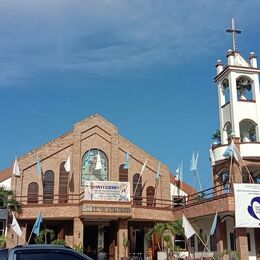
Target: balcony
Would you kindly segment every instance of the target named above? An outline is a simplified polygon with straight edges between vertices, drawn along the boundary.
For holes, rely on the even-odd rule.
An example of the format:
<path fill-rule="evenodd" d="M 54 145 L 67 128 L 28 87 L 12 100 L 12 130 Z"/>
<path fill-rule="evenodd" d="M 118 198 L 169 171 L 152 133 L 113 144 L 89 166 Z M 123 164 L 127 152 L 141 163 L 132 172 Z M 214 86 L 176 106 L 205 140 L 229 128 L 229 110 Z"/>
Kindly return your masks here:
<path fill-rule="evenodd" d="M 247 143 L 240 143 L 240 152 L 243 158 L 244 157 L 260 157 L 260 142 L 249 142 Z M 222 160 L 226 159 L 223 155 L 228 145 L 223 145 L 219 146 L 213 147 L 213 151 L 214 157 L 216 162 Z"/>
<path fill-rule="evenodd" d="M 23 214 L 18 217 L 21 219 L 34 219 L 40 210 L 41 210 L 45 218 L 71 219 L 77 217 L 83 217 L 89 220 L 99 218 L 100 220 L 104 219 L 129 218 L 136 220 L 140 219 L 150 221 L 158 220 L 163 221 L 171 221 L 181 217 L 183 213 L 188 217 L 193 217 L 215 213 L 216 211 L 221 212 L 234 211 L 234 198 L 231 186 L 226 186 L 225 188 L 221 185 L 187 196 L 180 196 L 179 200 L 175 196 L 174 200 L 157 199 L 149 197 L 132 196 L 129 201 L 104 201 L 86 200 L 84 192 L 78 194 L 58 195 L 54 195 L 46 201 L 46 196 L 38 196 L 38 200 L 32 201 L 28 201 L 26 196 L 16 197 L 17 200 L 21 202 L 23 210 Z"/>

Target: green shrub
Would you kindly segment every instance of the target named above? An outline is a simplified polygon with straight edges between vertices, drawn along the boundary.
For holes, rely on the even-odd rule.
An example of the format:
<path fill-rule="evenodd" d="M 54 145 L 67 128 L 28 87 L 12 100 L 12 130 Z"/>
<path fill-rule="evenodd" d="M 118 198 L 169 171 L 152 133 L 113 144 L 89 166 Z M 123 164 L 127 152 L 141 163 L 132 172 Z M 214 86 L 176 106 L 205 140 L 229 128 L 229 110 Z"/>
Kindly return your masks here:
<path fill-rule="evenodd" d="M 75 245 L 74 244 L 73 249 L 74 249 L 79 252 L 83 253 L 84 248 L 82 244 L 83 243 L 80 243 Z"/>
<path fill-rule="evenodd" d="M 52 240 L 51 244 L 60 245 L 66 245 L 65 241 L 61 239 L 57 239 L 53 241 Z"/>

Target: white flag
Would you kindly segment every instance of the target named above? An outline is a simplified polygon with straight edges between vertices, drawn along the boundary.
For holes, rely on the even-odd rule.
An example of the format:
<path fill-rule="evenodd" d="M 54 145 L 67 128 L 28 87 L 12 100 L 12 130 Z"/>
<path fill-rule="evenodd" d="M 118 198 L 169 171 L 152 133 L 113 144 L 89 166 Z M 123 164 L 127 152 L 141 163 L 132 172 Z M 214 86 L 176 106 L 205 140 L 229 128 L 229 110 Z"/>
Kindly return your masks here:
<path fill-rule="evenodd" d="M 141 177 L 143 173 L 147 163 L 148 159 L 147 157 L 143 165 L 140 173 L 140 177 Z"/>
<path fill-rule="evenodd" d="M 23 235 L 22 234 L 21 228 L 20 227 L 16 219 L 14 213 L 13 215 L 13 211 L 12 213 L 13 219 L 11 225 L 11 227 L 15 233 L 19 236 Z"/>
<path fill-rule="evenodd" d="M 192 235 L 196 234 L 196 231 L 195 230 L 190 223 L 187 218 L 183 215 L 182 222 L 182 226 L 183 226 L 186 238 L 189 239 Z"/>
<path fill-rule="evenodd" d="M 95 165 L 95 170 L 101 170 L 102 168 L 101 158 L 99 152 L 98 152 L 97 156 L 96 167 Z"/>
<path fill-rule="evenodd" d="M 210 155 L 210 159 L 212 167 L 214 164 L 215 166 L 215 159 L 214 154 L 212 150 L 212 149 L 211 147 L 209 151 Z"/>
<path fill-rule="evenodd" d="M 71 169 L 70 156 L 69 156 L 64 166 L 65 170 L 68 172 L 70 172 Z"/>
<path fill-rule="evenodd" d="M 15 161 L 13 167 L 13 174 L 16 176 L 20 176 L 20 172 L 18 163 L 17 158 L 16 156 Z"/>
<path fill-rule="evenodd" d="M 178 181 L 179 181 L 179 178 L 180 166 L 176 169 L 175 173 L 176 172 L 175 180 Z"/>

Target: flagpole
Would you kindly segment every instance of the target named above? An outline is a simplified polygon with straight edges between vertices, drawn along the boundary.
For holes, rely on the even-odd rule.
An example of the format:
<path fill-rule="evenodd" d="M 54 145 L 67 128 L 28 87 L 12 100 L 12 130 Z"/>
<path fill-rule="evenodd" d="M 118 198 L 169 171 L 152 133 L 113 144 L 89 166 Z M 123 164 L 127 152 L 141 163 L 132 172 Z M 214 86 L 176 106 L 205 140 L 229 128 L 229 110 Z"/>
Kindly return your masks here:
<path fill-rule="evenodd" d="M 31 238 L 35 227 L 37 221 L 39 216 L 39 213 L 37 217 L 37 218 L 33 226 L 32 230 L 28 239 L 27 244 L 29 244 Z"/>
<path fill-rule="evenodd" d="M 136 191 L 140 181 L 140 179 L 146 166 L 147 160 L 148 162 L 148 157 L 147 157 L 145 162 L 144 162 L 143 166 L 141 170 L 141 174 L 140 172 L 139 177 L 135 188 L 133 196 L 134 195 L 135 196 Z"/>
<path fill-rule="evenodd" d="M 34 224 L 29 237 L 27 242 L 25 243 L 28 244 L 29 244 L 30 240 L 32 236 L 35 225 L 35 222 Z"/>
<path fill-rule="evenodd" d="M 249 178 L 252 182 L 253 184 L 254 182 L 254 181 L 249 171 L 249 170 L 246 165 L 243 159 L 242 158 L 242 162 L 249 176 Z M 242 175 L 242 171 L 240 168 L 241 173 Z"/>
<path fill-rule="evenodd" d="M 195 229 L 195 233 L 203 245 L 204 245 L 205 249 L 207 249 L 207 250 L 210 254 L 210 251 L 206 244 L 204 242 L 201 238 L 197 233 Z M 214 256 L 211 257 L 215 260 Z"/>
<path fill-rule="evenodd" d="M 202 191 L 202 187 L 201 182 L 199 176 L 198 170 L 196 167 L 196 173 L 198 181 L 200 187 L 200 191 Z"/>
<path fill-rule="evenodd" d="M 183 213 L 183 222 L 182 224 L 184 229 L 185 235 L 185 236 L 187 239 L 189 235 L 189 239 L 192 235 L 196 234 L 199 239 L 204 246 L 207 250 L 209 253 L 210 251 L 207 246 L 198 234 L 191 224 L 185 216 Z M 192 233 L 190 233 L 190 232 L 186 234 L 185 230 L 187 227 L 185 229 L 185 227 L 188 223 L 190 227 L 188 228 L 191 229 L 192 227 Z M 215 260 L 214 256 L 211 257 Z M 185 224 L 184 222 L 185 219 Z"/>
<path fill-rule="evenodd" d="M 133 196 L 135 196 L 136 191 L 140 181 L 141 176 L 140 174 L 135 188 Z"/>
<path fill-rule="evenodd" d="M 233 159 L 232 161 L 233 157 L 234 156 L 231 156 L 230 165 L 229 169 L 230 167 L 229 172 L 229 182 L 231 185 L 231 181 L 232 171 L 231 173 L 232 169 L 232 163 Z"/>

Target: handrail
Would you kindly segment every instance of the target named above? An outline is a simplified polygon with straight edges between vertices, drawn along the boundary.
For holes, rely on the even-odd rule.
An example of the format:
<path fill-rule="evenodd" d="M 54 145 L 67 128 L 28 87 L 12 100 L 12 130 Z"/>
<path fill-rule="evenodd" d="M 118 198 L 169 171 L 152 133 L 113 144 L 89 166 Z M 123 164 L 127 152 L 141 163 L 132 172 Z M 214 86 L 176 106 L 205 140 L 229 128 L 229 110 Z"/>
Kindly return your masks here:
<path fill-rule="evenodd" d="M 150 196 L 146 197 L 142 196 L 131 196 L 131 206 L 136 208 L 140 207 L 144 208 L 165 209 L 175 210 L 191 206 L 195 204 L 205 203 L 205 202 L 226 196 L 233 193 L 232 185 L 228 184 L 223 187 L 223 185 L 219 185 L 187 196 L 176 196 L 171 200 L 155 198 Z M 71 205 L 79 205 L 84 201 L 84 190 L 83 192 L 74 194 L 51 194 L 35 196 L 27 197 L 29 196 L 16 196 L 16 200 L 20 202 L 22 206 L 35 205 L 45 205 L 45 204 L 49 206 L 53 205 L 57 206 L 57 204 L 64 205 L 68 204 Z M 97 201 L 91 201 L 94 203 Z M 124 203 L 123 201 L 119 203 Z"/>

